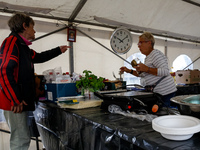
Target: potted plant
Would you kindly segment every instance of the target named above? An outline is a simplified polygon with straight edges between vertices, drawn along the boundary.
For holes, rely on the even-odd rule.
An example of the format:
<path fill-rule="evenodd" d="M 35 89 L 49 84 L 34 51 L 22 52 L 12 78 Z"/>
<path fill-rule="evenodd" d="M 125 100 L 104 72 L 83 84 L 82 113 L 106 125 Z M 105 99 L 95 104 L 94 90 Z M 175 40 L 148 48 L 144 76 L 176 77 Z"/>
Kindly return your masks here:
<path fill-rule="evenodd" d="M 105 86 L 103 82 L 104 80 L 104 78 L 100 77 L 95 76 L 97 75 L 92 74 L 92 72 L 88 70 L 84 70 L 83 72 L 83 76 L 80 77 L 80 80 L 76 81 L 76 86 L 79 90 L 81 87 L 81 94 L 85 96 L 85 91 L 94 92 L 101 90 L 104 86 Z"/>

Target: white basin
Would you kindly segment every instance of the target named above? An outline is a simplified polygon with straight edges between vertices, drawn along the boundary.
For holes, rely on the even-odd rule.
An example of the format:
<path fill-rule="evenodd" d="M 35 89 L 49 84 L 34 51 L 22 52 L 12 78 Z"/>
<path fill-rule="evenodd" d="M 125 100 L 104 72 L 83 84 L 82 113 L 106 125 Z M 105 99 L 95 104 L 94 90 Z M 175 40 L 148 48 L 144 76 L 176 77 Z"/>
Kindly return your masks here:
<path fill-rule="evenodd" d="M 152 123 L 152 127 L 155 131 L 160 132 L 163 137 L 170 140 L 175 140 L 177 141 L 186 140 L 192 137 L 194 133 L 196 133 L 200 131 L 200 120 L 197 118 L 191 116 L 179 115 L 168 115 L 166 116 L 161 116 L 154 119 L 153 119 Z"/>

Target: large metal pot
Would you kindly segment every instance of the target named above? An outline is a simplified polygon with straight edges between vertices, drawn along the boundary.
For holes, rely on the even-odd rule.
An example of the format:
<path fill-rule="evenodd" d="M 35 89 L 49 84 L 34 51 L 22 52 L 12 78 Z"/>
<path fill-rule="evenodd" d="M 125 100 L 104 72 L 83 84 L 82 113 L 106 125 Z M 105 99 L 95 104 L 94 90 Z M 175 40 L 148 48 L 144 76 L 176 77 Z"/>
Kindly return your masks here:
<path fill-rule="evenodd" d="M 178 96 L 171 98 L 171 101 L 177 104 L 178 106 L 178 108 L 181 114 L 184 115 L 194 116 L 195 117 L 200 118 L 200 95 L 181 95 L 183 96 Z"/>

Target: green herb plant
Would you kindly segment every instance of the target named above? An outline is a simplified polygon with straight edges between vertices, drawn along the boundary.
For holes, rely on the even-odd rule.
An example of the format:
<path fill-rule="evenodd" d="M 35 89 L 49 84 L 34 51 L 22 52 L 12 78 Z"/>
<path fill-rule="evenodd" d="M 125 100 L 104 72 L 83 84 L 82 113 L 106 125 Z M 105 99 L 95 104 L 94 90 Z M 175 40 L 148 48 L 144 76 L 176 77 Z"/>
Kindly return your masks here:
<path fill-rule="evenodd" d="M 82 95 L 84 95 L 84 90 L 88 89 L 91 92 L 95 92 L 100 90 L 105 86 L 103 82 L 104 80 L 104 78 L 100 77 L 98 78 L 96 75 L 92 74 L 92 72 L 88 70 L 84 70 L 83 72 L 83 76 L 79 78 L 81 79 L 78 81 L 76 81 L 76 86 L 78 89 L 81 88 L 82 93 L 83 91 Z"/>

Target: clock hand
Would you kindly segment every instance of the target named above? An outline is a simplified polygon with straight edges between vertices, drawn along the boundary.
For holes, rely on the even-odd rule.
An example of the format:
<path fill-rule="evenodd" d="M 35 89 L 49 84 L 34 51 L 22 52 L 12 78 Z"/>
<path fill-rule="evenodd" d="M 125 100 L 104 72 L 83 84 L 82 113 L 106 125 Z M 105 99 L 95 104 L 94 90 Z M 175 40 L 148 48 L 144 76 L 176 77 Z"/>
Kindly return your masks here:
<path fill-rule="evenodd" d="M 117 38 L 120 42 L 119 43 L 121 43 L 122 42 L 123 44 L 123 41 L 124 40 L 122 40 L 117 37 Z"/>
<path fill-rule="evenodd" d="M 128 34 L 123 40 L 122 38 L 122 43 L 127 37 L 128 39 Z"/>

